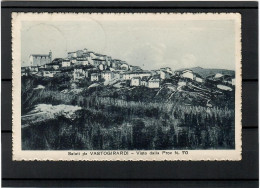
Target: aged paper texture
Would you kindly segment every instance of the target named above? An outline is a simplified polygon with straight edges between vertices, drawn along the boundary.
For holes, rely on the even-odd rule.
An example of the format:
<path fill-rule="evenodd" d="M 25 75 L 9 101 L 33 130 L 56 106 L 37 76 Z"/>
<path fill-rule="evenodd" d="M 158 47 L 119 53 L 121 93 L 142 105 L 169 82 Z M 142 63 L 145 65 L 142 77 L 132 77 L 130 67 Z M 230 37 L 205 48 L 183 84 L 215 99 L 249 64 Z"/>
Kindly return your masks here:
<path fill-rule="evenodd" d="M 241 134 L 241 87 L 242 83 L 241 68 L 241 15 L 237 13 L 198 13 L 194 14 L 188 13 L 179 14 L 174 13 L 31 13 L 12 13 L 12 74 L 13 160 L 94 161 L 125 161 L 224 160 L 241 160 L 242 147 Z"/>

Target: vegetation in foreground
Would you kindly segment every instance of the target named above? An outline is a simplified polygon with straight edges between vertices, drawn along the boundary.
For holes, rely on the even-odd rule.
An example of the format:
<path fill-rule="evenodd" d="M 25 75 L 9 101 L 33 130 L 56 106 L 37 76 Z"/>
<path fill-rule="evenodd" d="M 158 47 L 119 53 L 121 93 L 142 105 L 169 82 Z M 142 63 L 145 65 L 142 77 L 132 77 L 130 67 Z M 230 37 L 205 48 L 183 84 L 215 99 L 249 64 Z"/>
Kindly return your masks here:
<path fill-rule="evenodd" d="M 84 89 L 80 94 L 66 93 L 60 91 L 71 88 L 69 77 L 63 76 L 61 78 L 43 79 L 31 77 L 22 77 L 22 115 L 26 114 L 33 109 L 35 105 L 42 103 L 56 105 L 60 104 L 75 105 L 82 107 L 82 109 L 76 112 L 76 118 L 72 119 L 67 118 L 62 115 L 57 115 L 56 119 L 47 119 L 44 121 L 35 123 L 31 122 L 29 127 L 22 128 L 22 148 L 25 150 L 84 150 L 135 149 L 233 149 L 235 144 L 234 141 L 234 110 L 229 105 L 221 107 L 216 107 L 208 108 L 204 106 L 186 106 L 175 100 L 167 101 L 155 101 L 149 100 L 149 96 L 153 96 L 158 92 L 155 90 L 149 90 L 150 95 L 144 98 L 145 87 L 134 91 L 121 93 L 117 90 L 109 88 L 110 93 L 105 86 L 93 88 Z M 39 84 L 45 85 L 45 89 L 37 90 L 33 89 Z"/>

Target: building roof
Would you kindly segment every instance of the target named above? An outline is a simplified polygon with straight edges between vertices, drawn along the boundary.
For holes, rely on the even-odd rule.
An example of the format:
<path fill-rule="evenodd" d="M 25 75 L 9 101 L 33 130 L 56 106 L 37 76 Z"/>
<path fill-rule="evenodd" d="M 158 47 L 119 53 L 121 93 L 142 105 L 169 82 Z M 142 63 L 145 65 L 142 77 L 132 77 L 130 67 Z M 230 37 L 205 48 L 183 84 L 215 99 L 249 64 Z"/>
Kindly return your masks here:
<path fill-rule="evenodd" d="M 102 61 L 106 61 L 101 59 L 96 58 L 91 59 L 93 60 Z"/>
<path fill-rule="evenodd" d="M 116 59 L 112 59 L 116 61 L 120 61 L 122 60 Z"/>
<path fill-rule="evenodd" d="M 51 55 L 47 54 L 30 54 L 30 56 L 35 56 L 48 57 Z"/>
<path fill-rule="evenodd" d="M 193 72 L 193 71 L 189 69 L 186 69 L 180 72 L 183 72 L 181 73 L 186 72 Z"/>
<path fill-rule="evenodd" d="M 96 56 L 100 56 L 105 57 L 106 55 L 95 53 Z"/>
<path fill-rule="evenodd" d="M 224 76 L 224 75 L 220 73 L 216 73 L 215 76 L 215 78 L 219 78 Z"/>

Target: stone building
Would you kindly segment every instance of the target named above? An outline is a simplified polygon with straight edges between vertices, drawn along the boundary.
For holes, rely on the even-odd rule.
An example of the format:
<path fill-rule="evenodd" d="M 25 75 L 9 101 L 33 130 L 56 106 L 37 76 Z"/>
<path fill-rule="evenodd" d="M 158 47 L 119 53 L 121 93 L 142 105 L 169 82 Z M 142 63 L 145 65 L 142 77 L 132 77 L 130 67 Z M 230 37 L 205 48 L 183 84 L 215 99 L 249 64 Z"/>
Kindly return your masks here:
<path fill-rule="evenodd" d="M 31 54 L 29 57 L 30 66 L 40 66 L 51 63 L 52 61 L 52 53 L 50 50 L 49 54 Z"/>
<path fill-rule="evenodd" d="M 114 77 L 114 73 L 110 71 L 105 71 L 101 73 L 101 77 L 105 79 L 106 80 L 112 80 Z"/>
<path fill-rule="evenodd" d="M 141 83 L 140 82 L 141 78 L 139 77 L 133 77 L 131 80 L 130 85 L 133 86 L 140 86 Z"/>
<path fill-rule="evenodd" d="M 100 77 L 98 73 L 92 73 L 91 76 L 91 81 L 99 81 Z"/>
<path fill-rule="evenodd" d="M 160 86 L 160 79 L 156 78 L 151 78 L 148 82 L 147 87 L 152 88 L 159 88 Z"/>

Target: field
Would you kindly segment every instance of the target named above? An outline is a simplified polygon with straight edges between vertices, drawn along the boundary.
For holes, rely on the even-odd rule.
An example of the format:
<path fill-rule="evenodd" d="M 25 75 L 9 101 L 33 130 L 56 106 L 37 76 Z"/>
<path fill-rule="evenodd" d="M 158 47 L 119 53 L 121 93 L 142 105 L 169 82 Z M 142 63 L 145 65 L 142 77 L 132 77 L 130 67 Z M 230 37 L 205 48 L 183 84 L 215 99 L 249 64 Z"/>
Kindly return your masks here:
<path fill-rule="evenodd" d="M 54 106 L 62 104 L 81 107 L 81 109 L 76 111 L 73 118 L 69 118 L 60 113 L 55 114 L 55 118 L 42 117 L 43 121 L 27 121 L 28 126 L 22 128 L 22 150 L 109 150 L 148 149 L 152 150 L 169 149 L 234 149 L 235 144 L 234 139 L 234 110 L 229 105 L 225 106 L 214 106 L 210 108 L 198 105 L 184 105 L 177 100 L 165 101 L 160 99 L 152 101 L 152 97 L 159 91 L 142 88 L 128 92 L 120 90 L 120 91 L 107 87 L 98 87 L 85 89 L 90 84 L 87 80 L 81 87 L 82 91 L 80 93 L 74 92 L 63 93 L 64 88 L 73 91 L 68 77 L 64 77 L 50 80 L 31 77 L 22 77 L 22 116 L 26 115 L 31 111 L 39 104 L 50 104 Z M 39 84 L 43 85 L 45 89 L 34 89 Z"/>

